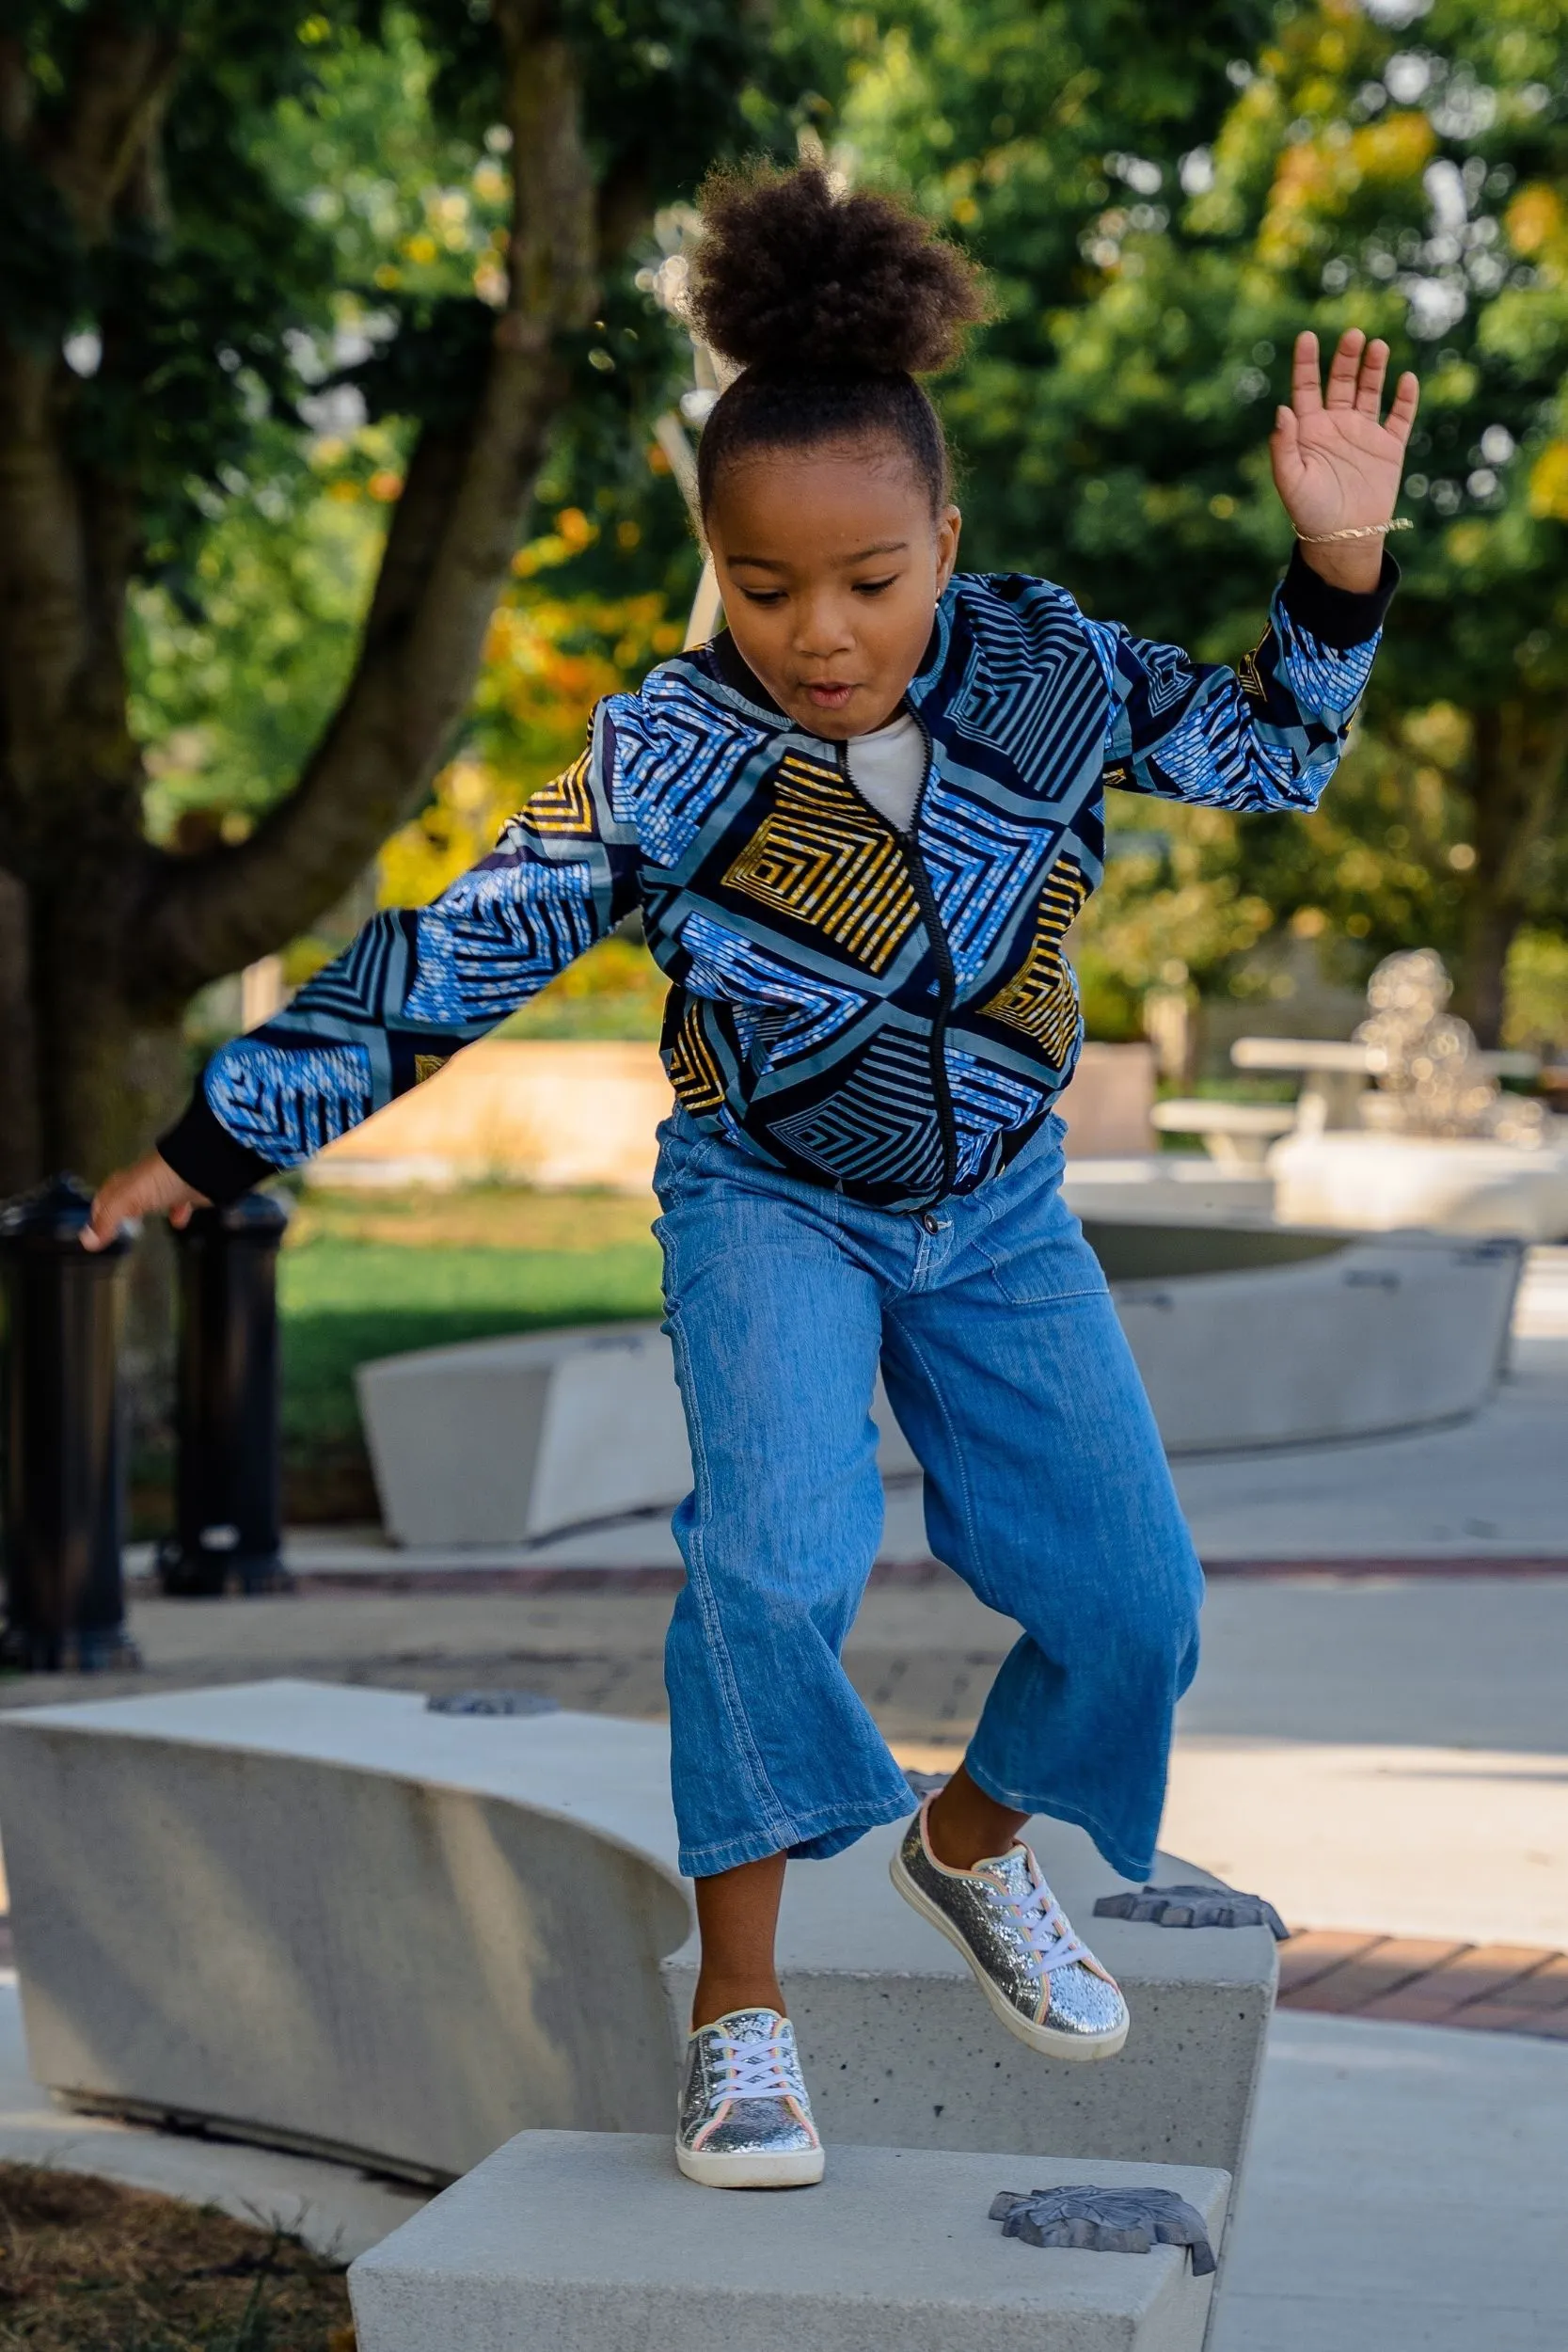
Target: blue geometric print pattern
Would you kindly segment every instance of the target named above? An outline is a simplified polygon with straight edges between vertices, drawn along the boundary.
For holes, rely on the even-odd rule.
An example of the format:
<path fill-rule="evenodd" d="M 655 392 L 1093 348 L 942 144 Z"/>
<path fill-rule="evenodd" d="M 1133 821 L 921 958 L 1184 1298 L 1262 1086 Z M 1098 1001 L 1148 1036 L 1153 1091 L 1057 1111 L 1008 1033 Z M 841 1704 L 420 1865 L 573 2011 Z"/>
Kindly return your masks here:
<path fill-rule="evenodd" d="M 343 954 L 311 978 L 293 1000 L 293 1014 L 317 1014 L 349 1022 L 377 1021 L 389 1003 L 401 1001 L 407 946 L 398 914 L 386 911 L 372 917 Z"/>
<path fill-rule="evenodd" d="M 1102 679 L 1084 638 L 1083 620 L 1069 596 L 1043 583 L 1005 576 L 988 583 L 995 593 L 971 622 L 984 672 L 956 718 L 955 734 L 998 751 L 1022 775 L 1068 791 L 1086 762 L 1098 763 L 1103 742 L 1105 710 Z"/>
<path fill-rule="evenodd" d="M 945 1057 L 958 1134 L 958 1168 L 960 1180 L 990 1171 L 1000 1153 L 1004 1137 L 1016 1131 L 1034 1132 L 1056 1090 L 1053 1087 L 1033 1085 L 1013 1073 L 1001 1072 L 981 1062 L 974 1056 L 949 1045 Z"/>
<path fill-rule="evenodd" d="M 1303 708 L 1322 715 L 1331 724 L 1334 713 L 1341 707 L 1348 687 L 1353 687 L 1353 699 L 1359 699 L 1369 678 L 1375 651 L 1375 640 L 1324 660 L 1319 642 L 1299 628 L 1287 610 L 1281 616 L 1279 671 L 1293 696 Z"/>
<path fill-rule="evenodd" d="M 250 1035 L 222 1048 L 208 1064 L 203 1082 L 207 1103 L 223 1126 L 237 1140 L 281 1168 L 298 1165 L 312 1157 L 328 1143 L 363 1121 L 372 1108 L 368 1051 L 359 1044 L 283 1049 Z"/>
<path fill-rule="evenodd" d="M 1287 746 L 1253 745 L 1248 727 L 1225 698 L 1202 697 L 1161 740 L 1157 756 L 1158 783 L 1163 796 L 1176 795 L 1189 802 L 1259 810 L 1291 805 L 1309 810 L 1317 797 L 1309 790 L 1297 797 L 1291 757 Z M 1153 773 L 1151 753 L 1143 767 Z"/>
<path fill-rule="evenodd" d="M 617 696 L 611 707 L 615 744 L 611 787 L 618 812 L 636 826 L 641 844 L 653 862 L 669 866 L 677 863 L 695 838 L 709 809 L 722 797 L 748 758 L 766 747 L 768 731 L 737 722 L 721 735 L 713 731 L 711 704 L 699 698 L 681 677 L 655 674 L 640 697 Z"/>
<path fill-rule="evenodd" d="M 402 1010 L 409 1024 L 435 1028 L 491 1024 L 504 1017 L 594 941 L 594 908 L 589 876 L 581 864 L 542 864 L 525 868 L 513 862 L 473 869 L 419 918 L 419 977 Z M 515 886 L 520 870 L 530 874 L 526 895 Z"/>
<path fill-rule="evenodd" d="M 837 1035 L 866 1009 L 872 1000 L 861 990 L 847 988 L 817 978 L 697 912 L 682 925 L 681 943 L 691 960 L 683 983 L 693 996 L 733 1003 L 739 1010 L 765 1006 L 772 1009 L 754 1013 L 753 1025 L 740 1032 L 748 1050 L 756 1035 L 765 1039 L 774 1064 L 803 1057 Z"/>
<path fill-rule="evenodd" d="M 813 1168 L 861 1188 L 894 1181 L 924 1197 L 941 1184 L 942 1150 L 927 1039 L 891 1029 L 877 1037 L 826 1100 L 805 1112 L 771 1121 L 774 1134 Z"/>
<path fill-rule="evenodd" d="M 957 579 L 942 596 L 923 664 L 905 695 L 932 745 L 914 835 L 899 836 L 846 782 L 836 748 L 790 723 L 723 638 L 658 667 L 639 691 L 600 705 L 587 752 L 506 826 L 496 852 L 418 914 L 383 914 L 265 1029 L 223 1050 L 208 1072 L 207 1100 L 227 1133 L 273 1165 L 292 1165 L 409 1086 L 453 1049 L 494 1025 L 636 908 L 652 955 L 673 981 L 662 1051 L 677 1095 L 694 1119 L 787 1171 L 895 1211 L 989 1181 L 1037 1130 L 1074 1067 L 1081 1026 L 1060 934 L 1101 872 L 1104 786 L 1240 809 L 1310 808 L 1332 772 L 1371 662 L 1381 601 L 1338 597 L 1293 564 L 1259 646 L 1232 670 L 1085 618 L 1061 588 L 1016 577 Z"/>
<path fill-rule="evenodd" d="M 939 774 L 929 784 L 921 811 L 921 849 L 942 907 L 944 930 L 958 977 L 967 984 L 978 973 L 1019 896 L 1039 873 L 1053 846 L 1053 830 L 988 805 L 974 793 L 958 790 L 951 778 Z"/>

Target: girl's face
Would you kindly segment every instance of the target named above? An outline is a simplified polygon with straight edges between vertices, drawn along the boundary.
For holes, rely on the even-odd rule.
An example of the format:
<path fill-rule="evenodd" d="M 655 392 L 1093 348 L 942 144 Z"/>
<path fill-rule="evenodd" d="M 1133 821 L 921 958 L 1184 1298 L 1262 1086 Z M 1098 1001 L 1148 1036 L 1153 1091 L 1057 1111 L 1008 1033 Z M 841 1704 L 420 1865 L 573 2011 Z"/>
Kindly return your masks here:
<path fill-rule="evenodd" d="M 724 470 L 706 518 L 706 531 L 730 629 L 738 651 L 784 712 L 809 730 L 836 741 L 865 733 L 892 718 L 927 649 L 936 604 L 954 569 L 961 520 L 955 505 L 933 519 L 929 499 L 905 452 L 894 441 L 855 439 L 740 456 Z"/>

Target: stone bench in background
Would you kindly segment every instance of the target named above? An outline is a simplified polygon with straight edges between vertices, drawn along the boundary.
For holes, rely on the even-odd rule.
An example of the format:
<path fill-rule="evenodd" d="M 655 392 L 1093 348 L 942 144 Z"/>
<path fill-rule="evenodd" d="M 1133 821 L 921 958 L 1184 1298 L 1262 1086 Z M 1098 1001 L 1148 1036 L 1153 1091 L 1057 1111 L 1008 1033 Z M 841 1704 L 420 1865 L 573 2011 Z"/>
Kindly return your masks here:
<path fill-rule="evenodd" d="M 1022 2162 L 1015 2154 L 939 2155 L 880 2147 L 832 2146 L 826 2183 L 806 2191 L 724 2196 L 694 2189 L 674 2171 L 667 2136 L 602 2137 L 537 2133 L 516 2138 L 354 2265 L 349 2280 L 360 2352 L 1200 2352 L 1214 2282 L 1180 2249 L 1157 2247 L 1145 2254 L 1037 2249 L 1002 2236 L 987 2211 L 998 2189 L 1051 2185 L 1166 2187 L 1196 2207 L 1218 2246 L 1229 2186 L 1224 2172 L 1106 2163 Z"/>
<path fill-rule="evenodd" d="M 394 1540 L 410 1546 L 454 1547 L 521 1543 L 578 1524 L 643 1509 L 672 1509 L 690 1486 L 689 1447 L 670 1343 L 657 1324 L 642 1322 L 572 1328 L 531 1336 L 472 1342 L 367 1362 L 356 1368 L 356 1391 L 385 1526 Z M 912 1474 L 916 1465 L 879 1383 L 870 1409 L 879 1430 L 879 1465 L 884 1477 Z"/>
<path fill-rule="evenodd" d="M 1339 1233 L 1116 1218 L 1102 1214 L 1086 1219 L 1169 1452 L 1180 1454 L 1361 1437 L 1449 1421 L 1478 1409 L 1501 1370 L 1523 1250 L 1517 1242 L 1406 1233 L 1351 1240 Z M 467 1343 L 382 1359 L 357 1368 L 358 1397 L 386 1529 L 397 1543 L 442 1548 L 527 1543 L 576 1524 L 673 1507 L 690 1485 L 689 1457 L 669 1341 L 655 1324 L 626 1324 Z M 883 1477 L 913 1476 L 918 1467 L 879 1382 L 871 1406 Z"/>
<path fill-rule="evenodd" d="M 1414 1227 L 1433 1228 L 1445 1234 L 1512 1235 L 1526 1243 L 1568 1239 L 1568 1120 L 1552 1120 L 1554 1139 L 1536 1149 L 1492 1139 L 1336 1132 L 1291 1135 L 1272 1149 L 1267 1166 L 1275 1181 L 1277 1214 L 1283 1218 L 1367 1232 Z"/>

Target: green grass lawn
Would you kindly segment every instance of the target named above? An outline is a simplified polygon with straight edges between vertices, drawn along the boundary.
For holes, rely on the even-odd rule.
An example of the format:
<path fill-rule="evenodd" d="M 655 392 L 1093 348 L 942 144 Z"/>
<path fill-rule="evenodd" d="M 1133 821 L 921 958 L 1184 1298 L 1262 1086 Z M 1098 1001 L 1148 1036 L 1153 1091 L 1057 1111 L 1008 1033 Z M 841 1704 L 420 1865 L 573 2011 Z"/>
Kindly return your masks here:
<path fill-rule="evenodd" d="M 539 1193 L 497 1185 L 449 1193 L 306 1193 L 296 1207 L 280 1262 L 283 1451 L 288 1516 L 293 1519 L 366 1518 L 375 1509 L 352 1380 L 356 1364 L 385 1356 L 510 1333 L 660 1314 L 659 1251 L 650 1231 L 654 1200 L 601 1192 Z"/>
<path fill-rule="evenodd" d="M 284 1442 L 295 1460 L 356 1441 L 358 1428 L 352 1376 L 355 1366 L 368 1359 L 468 1340 L 582 1323 L 657 1315 L 660 1310 L 657 1245 L 623 1241 L 590 1253 L 477 1248 L 411 1248 L 323 1237 L 286 1253 L 280 1267 Z"/>

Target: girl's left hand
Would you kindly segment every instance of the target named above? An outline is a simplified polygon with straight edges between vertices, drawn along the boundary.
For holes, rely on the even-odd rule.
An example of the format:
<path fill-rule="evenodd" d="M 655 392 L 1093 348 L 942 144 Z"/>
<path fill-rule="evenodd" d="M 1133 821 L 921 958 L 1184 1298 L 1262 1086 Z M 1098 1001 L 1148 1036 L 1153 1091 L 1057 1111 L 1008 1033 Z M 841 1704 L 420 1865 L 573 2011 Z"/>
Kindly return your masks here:
<path fill-rule="evenodd" d="M 1325 394 L 1321 383 L 1319 347 L 1315 333 L 1305 331 L 1295 342 L 1291 406 L 1280 406 L 1270 446 L 1275 484 L 1296 531 L 1303 538 L 1391 520 L 1406 448 L 1418 406 L 1418 383 L 1410 371 L 1400 375 L 1386 421 L 1380 415 L 1389 346 L 1353 328 L 1343 333 L 1329 366 Z M 1374 537 L 1304 547 L 1305 559 L 1331 583 L 1353 589 L 1374 588 L 1381 574 L 1383 541 Z"/>

